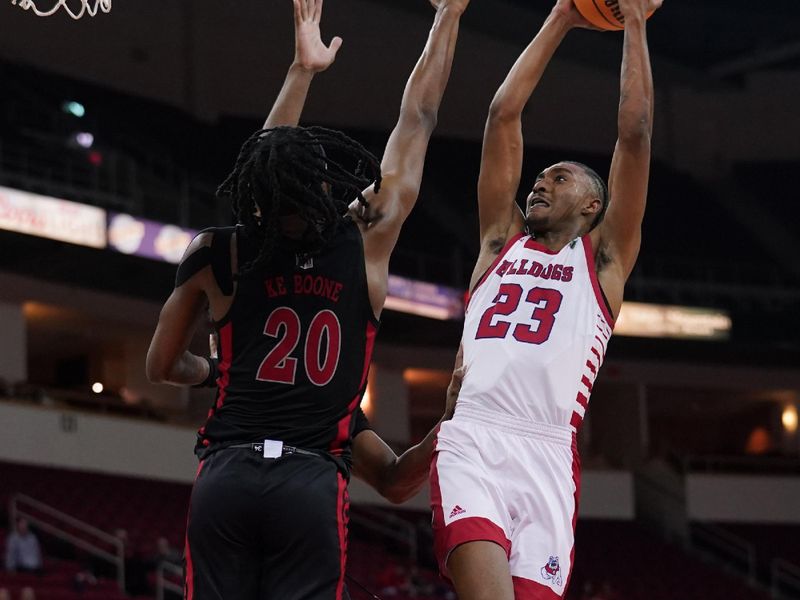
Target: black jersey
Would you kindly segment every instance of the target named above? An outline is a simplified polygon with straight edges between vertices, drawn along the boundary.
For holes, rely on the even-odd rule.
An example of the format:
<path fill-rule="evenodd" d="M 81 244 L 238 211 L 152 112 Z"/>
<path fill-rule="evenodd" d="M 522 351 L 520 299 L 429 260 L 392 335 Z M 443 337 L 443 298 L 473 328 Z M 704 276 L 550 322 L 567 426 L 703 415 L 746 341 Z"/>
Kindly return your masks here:
<path fill-rule="evenodd" d="M 322 251 L 312 256 L 297 255 L 284 248 L 276 247 L 272 259 L 264 268 L 240 277 L 229 313 L 216 324 L 219 341 L 219 364 L 218 393 L 206 423 L 199 431 L 198 451 L 234 443 L 274 439 L 296 447 L 328 451 L 336 455 L 348 454 L 352 435 L 367 426 L 358 406 L 366 386 L 368 370 L 378 325 L 369 300 L 362 237 L 356 224 L 346 218 L 339 226 L 334 237 Z M 250 245 L 241 226 L 237 231 L 238 264 L 242 264 L 253 258 L 256 251 Z M 230 239 L 231 229 L 217 230 L 221 237 Z M 213 244 L 218 253 L 231 244 Z"/>

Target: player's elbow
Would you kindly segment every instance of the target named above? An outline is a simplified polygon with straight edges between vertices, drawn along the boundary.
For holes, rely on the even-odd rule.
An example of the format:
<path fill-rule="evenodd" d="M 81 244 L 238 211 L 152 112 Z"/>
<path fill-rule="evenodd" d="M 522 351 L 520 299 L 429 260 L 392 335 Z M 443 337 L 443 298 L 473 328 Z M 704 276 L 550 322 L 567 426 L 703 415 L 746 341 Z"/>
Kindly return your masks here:
<path fill-rule="evenodd" d="M 410 103 L 402 105 L 399 125 L 405 129 L 411 131 L 422 131 L 430 136 L 435 129 L 438 122 L 438 106 L 431 103 L 420 102 L 418 103 Z"/>
<path fill-rule="evenodd" d="M 634 147 L 649 146 L 650 144 L 652 129 L 652 125 L 649 112 L 643 113 L 621 114 L 619 120 L 619 139 L 620 143 L 626 146 Z"/>
<path fill-rule="evenodd" d="M 496 96 L 492 101 L 490 105 L 487 122 L 489 124 L 502 124 L 519 120 L 521 117 L 521 111 L 518 106 L 501 97 Z"/>
<path fill-rule="evenodd" d="M 162 383 L 167 380 L 168 372 L 167 366 L 157 359 L 152 352 L 148 352 L 145 365 L 146 376 L 149 382 L 156 384 Z"/>

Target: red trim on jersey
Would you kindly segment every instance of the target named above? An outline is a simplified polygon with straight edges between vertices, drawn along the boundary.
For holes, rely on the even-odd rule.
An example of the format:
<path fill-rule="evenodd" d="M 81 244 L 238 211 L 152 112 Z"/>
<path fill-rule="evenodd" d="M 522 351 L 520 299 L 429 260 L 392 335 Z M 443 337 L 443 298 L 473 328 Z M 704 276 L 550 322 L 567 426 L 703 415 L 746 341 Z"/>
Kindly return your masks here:
<path fill-rule="evenodd" d="M 593 387 L 592 384 L 586 375 L 583 375 L 581 380 L 583 384 L 587 387 L 588 391 L 591 392 Z"/>
<path fill-rule="evenodd" d="M 591 352 L 597 357 L 598 363 L 602 363 L 603 358 L 602 357 L 600 353 L 595 347 L 591 347 Z"/>
<path fill-rule="evenodd" d="M 576 432 L 580 429 L 583 419 L 583 417 L 578 413 L 574 411 L 571 418 L 570 425 L 575 428 Z M 588 406 L 588 401 L 587 404 Z"/>
<path fill-rule="evenodd" d="M 233 352 L 232 345 L 232 323 L 230 321 L 219 330 L 220 348 L 220 353 L 223 358 L 219 365 L 220 375 L 217 380 L 219 391 L 216 407 L 218 409 L 223 406 L 230 379 L 230 370 Z"/>
<path fill-rule="evenodd" d="M 542 244 L 538 242 L 533 238 L 531 238 L 525 241 L 525 248 L 537 251 L 542 252 L 549 255 L 557 255 L 561 251 L 552 250 Z"/>
<path fill-rule="evenodd" d="M 611 328 L 614 328 L 614 319 L 610 312 L 603 295 L 596 271 L 596 267 L 593 249 L 589 233 L 581 238 L 583 245 L 587 263 L 590 278 L 597 302 L 604 316 Z"/>
<path fill-rule="evenodd" d="M 335 438 L 332 442 L 329 450 L 333 452 L 340 451 L 344 446 L 350 435 L 350 425 L 352 418 L 354 412 L 358 406 L 362 397 L 361 390 L 364 390 L 367 380 L 377 332 L 377 327 L 373 322 L 368 322 L 365 337 L 365 349 L 364 362 L 361 380 L 359 386 L 359 391 L 349 404 L 346 415 L 340 419 L 337 425 L 337 433 Z"/>
<path fill-rule="evenodd" d="M 185 544 L 184 552 L 186 565 L 185 570 L 184 593 L 185 600 L 193 600 L 194 592 L 194 574 L 193 563 L 191 555 L 189 540 L 189 522 L 191 514 L 190 509 L 187 513 L 186 525 Z M 195 477 L 195 482 L 201 471 L 205 461 L 200 461 Z"/>
<path fill-rule="evenodd" d="M 595 377 L 597 373 L 597 368 L 591 361 L 587 359 L 586 364 L 586 365 L 590 370 Z"/>
<path fill-rule="evenodd" d="M 520 577 L 514 576 L 512 578 L 515 600 L 560 600 L 562 597 L 555 592 L 549 587 L 532 580 Z"/>
<path fill-rule="evenodd" d="M 205 436 L 207 426 L 217 410 L 223 405 L 226 395 L 226 389 L 229 383 L 230 376 L 229 371 L 232 360 L 232 324 L 229 320 L 223 327 L 219 329 L 220 349 L 220 353 L 222 360 L 218 366 L 220 374 L 216 381 L 218 392 L 216 403 L 209 409 L 205 423 L 197 430 L 200 437 Z M 208 440 L 204 440 L 203 444 L 208 445 Z"/>
<path fill-rule="evenodd" d="M 471 291 L 468 291 L 465 301 L 465 313 L 467 309 L 471 298 L 477 290 L 484 282 L 488 277 L 490 273 L 494 270 L 502 259 L 507 253 L 513 244 L 523 237 L 524 233 L 520 232 L 508 240 L 500 252 L 489 267 L 483 274 Z"/>
<path fill-rule="evenodd" d="M 606 352 L 606 346 L 603 341 L 599 336 L 595 336 L 595 339 L 598 341 L 601 348 L 603 352 L 603 356 Z"/>
<path fill-rule="evenodd" d="M 579 392 L 578 393 L 576 399 L 579 404 L 585 409 L 588 407 L 588 399 L 583 393 Z"/>
<path fill-rule="evenodd" d="M 336 588 L 335 600 L 343 600 L 344 581 L 346 569 L 347 547 L 347 528 L 349 504 L 349 499 L 347 495 L 347 485 L 341 473 L 337 472 L 337 505 L 336 509 L 337 513 L 337 525 L 340 553 L 340 573 Z"/>
<path fill-rule="evenodd" d="M 431 462 L 429 473 L 430 491 L 432 515 L 432 526 L 434 531 L 444 528 L 444 517 L 442 505 L 442 500 L 437 465 L 439 456 L 436 450 L 438 443 L 438 437 L 434 440 L 433 449 L 433 458 Z"/>
<path fill-rule="evenodd" d="M 574 569 L 575 541 L 574 536 L 577 522 L 580 492 L 580 458 L 577 443 L 577 434 L 573 434 L 572 447 L 573 458 L 572 467 L 573 482 L 575 486 L 574 499 L 574 511 L 572 520 L 573 544 L 570 554 L 570 570 L 565 581 L 564 594 L 568 589 L 569 585 Z"/>

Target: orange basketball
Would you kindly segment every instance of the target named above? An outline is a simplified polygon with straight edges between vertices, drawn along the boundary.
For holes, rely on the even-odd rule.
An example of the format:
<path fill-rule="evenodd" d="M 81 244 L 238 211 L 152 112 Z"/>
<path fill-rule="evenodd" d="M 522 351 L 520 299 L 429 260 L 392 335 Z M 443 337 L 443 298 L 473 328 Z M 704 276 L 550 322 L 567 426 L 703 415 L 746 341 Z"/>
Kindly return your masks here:
<path fill-rule="evenodd" d="M 594 26 L 606 30 L 622 30 L 624 27 L 624 17 L 619 8 L 617 0 L 573 0 L 574 3 L 581 15 Z M 648 18 L 654 13 L 650 12 Z"/>

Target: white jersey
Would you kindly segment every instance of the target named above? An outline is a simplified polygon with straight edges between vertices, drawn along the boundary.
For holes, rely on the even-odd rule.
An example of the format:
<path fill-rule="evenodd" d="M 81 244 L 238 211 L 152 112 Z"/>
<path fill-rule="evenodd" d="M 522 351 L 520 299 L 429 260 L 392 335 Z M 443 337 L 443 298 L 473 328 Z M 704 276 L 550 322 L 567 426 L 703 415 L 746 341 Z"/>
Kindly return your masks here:
<path fill-rule="evenodd" d="M 592 246 L 588 235 L 571 241 L 559 252 L 553 252 L 526 235 L 520 234 L 511 239 L 472 292 L 466 311 L 463 344 L 466 373 L 457 403 L 456 420 L 459 410 L 498 413 L 522 420 L 577 431 L 580 427 L 595 379 L 603 360 L 612 331 L 613 323 L 596 276 Z"/>

